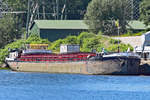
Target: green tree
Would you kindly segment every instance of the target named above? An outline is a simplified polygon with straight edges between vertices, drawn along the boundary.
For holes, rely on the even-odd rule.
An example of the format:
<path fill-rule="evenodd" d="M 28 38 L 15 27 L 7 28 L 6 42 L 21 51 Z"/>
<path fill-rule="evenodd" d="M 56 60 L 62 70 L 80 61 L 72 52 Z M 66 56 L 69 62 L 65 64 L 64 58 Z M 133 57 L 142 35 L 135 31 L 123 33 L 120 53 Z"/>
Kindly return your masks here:
<path fill-rule="evenodd" d="M 25 43 L 28 44 L 44 44 L 42 43 L 47 44 L 51 45 L 49 44 L 51 44 L 49 40 L 48 42 L 48 39 L 42 39 L 36 34 L 31 34 L 29 38 L 27 39 Z"/>
<path fill-rule="evenodd" d="M 98 47 L 100 43 L 98 39 L 96 38 L 86 38 L 83 40 L 83 44 L 81 45 L 83 45 L 81 49 L 82 51 L 91 52 L 93 48 L 94 49 L 97 50 Z"/>
<path fill-rule="evenodd" d="M 59 15 L 61 15 L 63 10 L 64 4 L 66 5 L 65 9 L 66 8 L 67 19 L 82 19 L 86 11 L 86 8 L 88 4 L 91 0 L 59 0 Z M 53 11 L 54 13 L 54 9 L 56 10 L 54 6 L 56 6 L 56 4 L 55 0 L 30 0 L 31 2 L 35 4 L 38 3 L 40 15 L 41 20 L 43 18 L 43 14 L 40 13 L 43 13 L 43 7 L 46 7 L 44 8 L 45 12 L 46 13 L 50 13 L 45 15 L 46 19 L 53 19 L 55 18 L 55 14 L 52 14 Z M 28 0 L 3 0 L 8 3 L 8 4 L 12 9 L 14 11 L 27 11 Z M 23 15 L 27 15 L 25 14 L 21 15 L 18 15 L 25 19 L 26 20 Z M 33 4 L 32 5 L 33 7 Z"/>
<path fill-rule="evenodd" d="M 143 0 L 141 4 L 140 5 L 140 19 L 142 22 L 143 20 L 146 25 L 150 25 L 150 0 Z"/>
<path fill-rule="evenodd" d="M 105 34 L 108 35 L 112 35 L 113 33 L 117 33 L 116 30 L 117 32 L 116 28 L 115 23 L 116 20 L 119 20 L 120 28 L 121 28 L 121 32 L 125 32 L 126 30 L 127 20 L 129 20 L 130 10 L 127 6 L 128 6 L 128 2 L 127 1 L 129 0 L 92 0 L 89 4 L 87 8 L 87 11 L 84 18 L 85 19 L 85 23 L 91 28 L 93 32 L 98 33 L 100 31 L 101 31 Z"/>
<path fill-rule="evenodd" d="M 78 44 L 77 41 L 77 37 L 75 36 L 69 36 L 64 39 L 64 44 Z"/>
<path fill-rule="evenodd" d="M 0 19 L 0 48 L 1 48 L 5 45 L 15 40 L 16 39 L 18 39 L 19 35 L 18 37 L 18 33 L 15 26 L 15 20 L 10 16 L 12 15 L 8 15 L 4 16 L 4 17 Z"/>
<path fill-rule="evenodd" d="M 64 40 L 60 39 L 55 41 L 54 41 L 51 46 L 52 47 L 47 48 L 54 51 L 57 51 L 57 53 L 60 49 L 60 45 L 64 43 Z"/>
<path fill-rule="evenodd" d="M 87 38 L 92 38 L 96 37 L 96 35 L 92 33 L 84 32 L 80 33 L 80 34 L 77 38 L 78 43 L 81 47 L 81 49 L 83 45 L 81 44 L 83 44 L 83 40 Z"/>
<path fill-rule="evenodd" d="M 68 19 L 83 19 L 84 15 L 86 11 L 86 9 L 88 5 L 89 2 L 93 0 L 67 0 L 67 13 Z"/>

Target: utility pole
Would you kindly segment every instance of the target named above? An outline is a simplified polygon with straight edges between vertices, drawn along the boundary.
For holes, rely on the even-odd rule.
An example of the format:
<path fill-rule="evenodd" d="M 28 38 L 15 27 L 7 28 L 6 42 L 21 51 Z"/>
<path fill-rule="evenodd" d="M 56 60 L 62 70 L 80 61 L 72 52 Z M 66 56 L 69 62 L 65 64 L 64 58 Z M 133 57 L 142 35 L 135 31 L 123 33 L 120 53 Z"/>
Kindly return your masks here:
<path fill-rule="evenodd" d="M 67 0 L 65 0 L 65 6 L 66 4 L 65 13 L 65 18 L 64 18 L 66 21 L 67 17 Z"/>
<path fill-rule="evenodd" d="M 66 0 L 65 1 L 65 3 L 62 9 L 61 14 L 61 20 L 65 20 L 64 19 L 66 20 L 67 18 L 66 14 L 67 16 L 66 12 L 66 8 L 67 4 Z"/>
<path fill-rule="evenodd" d="M 39 7 L 38 5 L 37 11 L 38 17 L 38 21 L 40 18 L 39 11 Z"/>
<path fill-rule="evenodd" d="M 1 8 L 2 4 L 2 0 L 0 0 L 0 18 L 2 18 L 2 6 Z"/>
<path fill-rule="evenodd" d="M 119 20 L 117 20 L 116 22 L 115 20 L 115 24 L 118 30 L 118 36 L 119 38 L 120 32 L 120 27 Z M 120 47 L 119 46 L 120 42 L 118 38 L 118 51 L 119 53 L 120 51 Z"/>
<path fill-rule="evenodd" d="M 56 17 L 58 21 L 59 19 L 59 0 L 56 0 Z"/>
<path fill-rule="evenodd" d="M 28 0 L 28 11 L 27 16 L 26 29 L 26 40 L 28 38 L 29 34 L 29 23 L 30 11 L 30 2 L 32 1 Z"/>
<path fill-rule="evenodd" d="M 46 19 L 45 12 L 45 2 L 43 0 L 43 19 Z"/>
<path fill-rule="evenodd" d="M 2 7 L 3 3 L 2 0 L 0 0 L 0 18 L 2 18 L 2 14 L 3 8 Z"/>

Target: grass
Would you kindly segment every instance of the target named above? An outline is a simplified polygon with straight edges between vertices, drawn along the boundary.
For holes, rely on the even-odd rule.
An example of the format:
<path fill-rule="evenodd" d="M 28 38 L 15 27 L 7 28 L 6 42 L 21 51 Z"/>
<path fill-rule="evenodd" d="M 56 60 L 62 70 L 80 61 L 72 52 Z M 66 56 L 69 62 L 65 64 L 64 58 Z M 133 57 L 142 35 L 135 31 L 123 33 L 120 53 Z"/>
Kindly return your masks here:
<path fill-rule="evenodd" d="M 143 31 L 135 33 L 129 32 L 125 34 L 119 35 L 122 37 L 123 37 L 136 36 L 140 36 L 145 33 L 146 33 L 146 31 Z"/>
<path fill-rule="evenodd" d="M 119 36 L 118 35 L 112 36 L 110 37 L 124 37 L 135 36 L 140 36 L 147 32 L 148 31 L 144 31 L 136 32 L 137 33 L 131 32 L 130 31 L 124 34 L 120 34 Z"/>
<path fill-rule="evenodd" d="M 5 68 L 0 67 L 0 70 L 9 70 L 11 69 L 7 67 Z"/>

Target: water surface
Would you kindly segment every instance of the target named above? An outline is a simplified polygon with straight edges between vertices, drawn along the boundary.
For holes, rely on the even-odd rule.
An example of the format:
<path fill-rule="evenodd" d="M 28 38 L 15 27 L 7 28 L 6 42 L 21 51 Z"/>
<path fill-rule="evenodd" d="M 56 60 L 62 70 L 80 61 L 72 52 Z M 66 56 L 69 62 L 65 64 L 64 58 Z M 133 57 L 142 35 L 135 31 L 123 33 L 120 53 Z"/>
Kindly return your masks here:
<path fill-rule="evenodd" d="M 88 75 L 68 74 L 59 74 L 39 73 L 32 73 L 16 72 L 4 70 L 0 70 L 0 100 L 150 100 L 150 76 L 110 76 L 92 75 Z"/>

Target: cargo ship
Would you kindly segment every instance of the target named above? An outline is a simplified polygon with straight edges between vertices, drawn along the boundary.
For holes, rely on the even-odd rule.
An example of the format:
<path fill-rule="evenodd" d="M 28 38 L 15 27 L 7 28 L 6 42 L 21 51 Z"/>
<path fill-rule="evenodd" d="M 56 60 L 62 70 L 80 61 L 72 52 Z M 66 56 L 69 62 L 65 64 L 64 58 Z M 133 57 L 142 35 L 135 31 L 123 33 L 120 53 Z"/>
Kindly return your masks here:
<path fill-rule="evenodd" d="M 64 73 L 79 74 L 83 74 L 102 75 L 135 75 L 139 74 L 139 72 L 140 58 L 136 55 L 132 53 L 115 53 L 107 54 L 92 52 L 80 52 L 80 46 L 78 45 L 61 45 L 60 49 L 60 53 L 52 53 L 52 51 L 48 50 L 46 50 L 47 45 L 45 44 L 30 44 L 26 50 L 19 51 L 15 51 L 15 50 L 10 52 L 9 57 L 5 58 L 9 66 L 13 71 L 32 72 L 37 72 L 56 73 Z"/>

